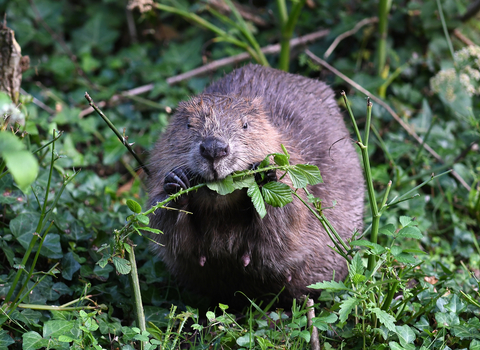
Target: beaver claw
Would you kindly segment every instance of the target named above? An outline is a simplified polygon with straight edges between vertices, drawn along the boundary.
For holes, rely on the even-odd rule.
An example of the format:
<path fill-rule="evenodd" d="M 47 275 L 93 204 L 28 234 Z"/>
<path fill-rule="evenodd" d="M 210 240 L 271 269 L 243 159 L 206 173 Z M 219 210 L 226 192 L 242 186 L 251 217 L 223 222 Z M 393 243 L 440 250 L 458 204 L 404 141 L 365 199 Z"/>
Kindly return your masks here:
<path fill-rule="evenodd" d="M 255 180 L 259 186 L 263 185 L 269 182 L 275 181 L 276 182 L 277 180 L 276 169 L 271 169 L 261 173 L 256 173 L 255 176 Z M 252 164 L 252 170 L 256 170 L 260 164 L 260 162 L 259 162 Z"/>
<path fill-rule="evenodd" d="M 164 190 L 167 194 L 171 195 L 190 187 L 190 182 L 183 168 L 176 168 L 166 174 L 164 182 Z M 183 195 L 177 198 L 177 203 L 182 204 L 180 205 L 186 204 L 187 200 L 187 195 Z"/>

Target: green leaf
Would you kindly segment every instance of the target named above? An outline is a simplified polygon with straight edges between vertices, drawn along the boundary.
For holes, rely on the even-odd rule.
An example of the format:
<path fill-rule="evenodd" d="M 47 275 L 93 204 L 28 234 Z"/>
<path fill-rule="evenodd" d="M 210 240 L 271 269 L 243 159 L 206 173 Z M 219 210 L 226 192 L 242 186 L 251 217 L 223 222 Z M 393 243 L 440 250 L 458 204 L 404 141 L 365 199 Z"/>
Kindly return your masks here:
<path fill-rule="evenodd" d="M 405 216 L 400 216 L 399 220 L 401 225 L 404 227 L 406 227 L 413 221 L 411 217 Z"/>
<path fill-rule="evenodd" d="M 298 170 L 302 171 L 305 177 L 307 178 L 308 184 L 313 185 L 315 185 L 323 182 L 320 171 L 317 166 L 313 165 L 305 164 L 299 164 L 295 166 Z"/>
<path fill-rule="evenodd" d="M 246 175 L 248 176 L 234 177 L 233 178 L 233 185 L 235 188 L 236 189 L 249 188 L 254 182 L 255 184 L 255 176 L 253 175 Z"/>
<path fill-rule="evenodd" d="M 112 259 L 114 265 L 118 273 L 122 274 L 126 274 L 130 273 L 131 269 L 131 266 L 129 261 L 125 259 L 119 257 L 113 256 Z"/>
<path fill-rule="evenodd" d="M 340 318 L 340 322 L 345 322 L 352 311 L 359 303 L 359 300 L 353 297 L 350 297 L 345 300 L 344 300 L 340 306 L 340 310 L 339 312 Z"/>
<path fill-rule="evenodd" d="M 23 350 L 34 350 L 42 348 L 47 346 L 49 342 L 48 339 L 43 339 L 38 333 L 34 331 L 30 331 L 30 332 L 25 333 L 21 336 L 23 341 L 22 346 Z"/>
<path fill-rule="evenodd" d="M 214 313 L 210 311 L 209 310 L 206 314 L 207 319 L 211 322 L 213 322 L 215 319 L 216 318 Z"/>
<path fill-rule="evenodd" d="M 282 154 L 276 153 L 274 155 L 274 160 L 275 164 L 281 166 L 285 166 L 289 165 L 289 159 L 286 155 Z"/>
<path fill-rule="evenodd" d="M 267 212 L 266 211 L 264 200 L 262 196 L 261 192 L 256 182 L 254 182 L 248 189 L 247 194 L 251 199 L 254 206 L 257 212 L 261 218 L 264 218 Z"/>
<path fill-rule="evenodd" d="M 163 232 L 161 230 L 148 227 L 141 227 L 142 232 L 143 231 L 146 231 L 151 232 L 157 234 L 163 234 Z"/>
<path fill-rule="evenodd" d="M 44 323 L 43 330 L 43 338 L 47 339 L 52 337 L 53 338 L 57 338 L 61 335 L 68 335 L 73 327 L 74 323 L 70 321 L 64 320 L 52 320 Z"/>
<path fill-rule="evenodd" d="M 292 182 L 293 187 L 298 189 L 299 188 L 304 188 L 308 185 L 308 180 L 304 173 L 300 170 L 296 168 L 292 168 L 287 171 L 288 174 Z"/>
<path fill-rule="evenodd" d="M 144 215 L 137 215 L 137 218 L 140 223 L 144 225 L 148 225 L 149 224 L 149 220 L 148 216 Z"/>
<path fill-rule="evenodd" d="M 354 276 L 357 275 L 363 275 L 364 271 L 364 268 L 361 255 L 358 251 L 352 260 L 352 261 L 349 268 L 349 275 L 352 280 L 354 280 Z"/>
<path fill-rule="evenodd" d="M 393 236 L 395 232 L 395 226 L 392 224 L 387 224 L 379 229 L 379 233 L 385 234 L 385 235 L 389 236 Z"/>
<path fill-rule="evenodd" d="M 233 179 L 231 175 L 230 175 L 220 181 L 210 182 L 207 183 L 207 187 L 211 190 L 216 192 L 222 195 L 230 194 L 231 193 L 236 189 L 233 183 Z"/>
<path fill-rule="evenodd" d="M 479 340 L 473 339 L 470 344 L 469 350 L 480 350 L 480 342 Z"/>
<path fill-rule="evenodd" d="M 42 256 L 49 257 L 47 258 L 54 259 L 58 259 L 63 257 L 62 249 L 60 243 L 60 235 L 56 234 L 48 234 L 45 238 L 40 252 Z"/>
<path fill-rule="evenodd" d="M 312 319 L 312 323 L 313 325 L 321 330 L 325 331 L 329 329 L 329 328 L 328 324 L 336 322 L 338 318 L 336 314 L 331 313 L 326 316 L 320 317 L 316 317 Z"/>
<path fill-rule="evenodd" d="M 7 349 L 9 345 L 13 344 L 15 341 L 11 338 L 6 330 L 4 330 L 0 329 L 0 349 Z"/>
<path fill-rule="evenodd" d="M 345 290 L 350 290 L 350 288 L 346 287 L 343 282 L 327 281 L 323 281 L 325 282 L 320 282 L 307 286 L 307 288 L 317 289 L 321 289 L 334 291 Z"/>
<path fill-rule="evenodd" d="M 266 203 L 267 203 L 274 207 L 282 207 L 289 203 L 293 201 L 291 190 L 289 186 L 283 183 L 279 182 L 272 181 L 262 186 L 262 193 Z"/>
<path fill-rule="evenodd" d="M 405 325 L 401 326 L 396 326 L 396 332 L 403 347 L 407 344 L 413 343 L 415 341 L 416 337 L 416 336 L 413 330 L 408 325 Z"/>
<path fill-rule="evenodd" d="M 0 132 L 0 157 L 3 158 L 9 170 L 18 186 L 22 191 L 26 192 L 38 175 L 39 167 L 38 162 L 34 155 L 28 151 L 25 150 L 26 146 L 15 136 L 9 132 Z"/>
<path fill-rule="evenodd" d="M 413 226 L 409 226 L 402 228 L 398 233 L 398 237 L 404 237 L 408 238 L 421 239 L 423 236 L 421 232 L 417 227 Z"/>
<path fill-rule="evenodd" d="M 453 295 L 448 303 L 448 304 L 445 305 L 445 309 L 449 311 L 457 314 L 463 311 L 467 305 L 456 295 L 458 294 L 453 294 Z"/>
<path fill-rule="evenodd" d="M 239 346 L 246 347 L 250 347 L 254 345 L 254 341 L 255 337 L 254 337 L 253 333 L 249 333 L 241 337 L 237 338 L 236 342 Z"/>
<path fill-rule="evenodd" d="M 421 254 L 419 255 L 427 254 L 426 252 L 420 249 L 412 248 L 406 248 L 408 249 L 403 249 L 403 252 L 415 254 Z"/>
<path fill-rule="evenodd" d="M 23 248 L 27 249 L 33 237 L 33 232 L 35 232 L 38 223 L 40 219 L 40 215 L 35 212 L 26 212 L 18 215 L 17 217 L 10 221 L 10 229 L 12 233 Z"/>
<path fill-rule="evenodd" d="M 373 308 L 371 308 L 370 311 L 376 314 L 378 320 L 388 329 L 393 332 L 396 332 L 395 323 L 395 318 L 386 312 L 377 307 Z"/>
<path fill-rule="evenodd" d="M 81 268 L 81 266 L 75 259 L 72 252 L 67 252 L 63 257 L 61 264 L 62 270 L 61 268 L 62 277 L 67 280 L 71 281 L 72 279 L 73 274 Z"/>
<path fill-rule="evenodd" d="M 128 199 L 126 203 L 129 209 L 133 212 L 139 214 L 137 213 L 141 213 L 142 209 L 140 205 L 140 204 L 135 201 L 131 199 Z"/>

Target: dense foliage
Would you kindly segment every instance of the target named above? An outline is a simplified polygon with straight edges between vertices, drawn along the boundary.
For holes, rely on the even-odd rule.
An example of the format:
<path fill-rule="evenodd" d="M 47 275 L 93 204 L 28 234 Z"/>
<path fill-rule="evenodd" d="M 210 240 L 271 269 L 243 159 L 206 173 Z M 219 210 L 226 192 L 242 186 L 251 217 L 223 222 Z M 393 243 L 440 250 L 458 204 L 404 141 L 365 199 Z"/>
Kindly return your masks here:
<path fill-rule="evenodd" d="M 423 141 L 422 145 L 383 107 L 374 101 L 368 150 L 374 190 L 369 201 L 378 203 L 377 239 L 372 240 L 369 232 L 349 245 L 350 274 L 346 281 L 317 283 L 314 287 L 323 290 L 312 322 L 319 329 L 321 348 L 424 349 L 480 349 L 480 301 L 479 290 L 480 250 L 477 240 L 480 232 L 480 103 L 480 48 L 467 42 L 480 43 L 480 22 L 469 16 L 469 1 L 446 0 L 374 1 L 289 1 L 284 12 L 281 1 L 245 1 L 240 12 L 214 6 L 215 1 L 165 1 L 144 13 L 122 1 L 0 0 L 0 13 L 5 13 L 7 26 L 13 29 L 23 55 L 30 55 L 30 68 L 23 73 L 21 104 L 15 106 L 7 95 L 1 93 L 0 175 L 0 348 L 133 348 L 138 346 L 172 348 L 188 345 L 195 348 L 310 348 L 311 338 L 304 304 L 297 300 L 290 311 L 254 304 L 241 314 L 231 314 L 227 305 L 207 306 L 197 297 L 177 286 L 163 266 L 149 251 L 146 238 L 121 228 L 145 227 L 146 177 L 130 153 L 98 115 L 88 109 L 85 90 L 120 131 L 144 161 L 178 102 L 203 90 L 207 83 L 234 68 L 234 63 L 171 85 L 166 79 L 219 59 L 248 51 L 260 62 L 324 80 L 332 85 L 344 110 L 347 105 L 339 93 L 345 90 L 360 129 L 365 128 L 367 105 L 365 95 L 303 53 L 306 47 L 321 58 L 335 40 L 363 20 L 379 15 L 338 42 L 327 61 L 356 83 L 383 99 Z M 290 34 L 300 36 L 328 28 L 326 35 L 304 46 L 291 47 L 290 63 L 280 54 L 261 55 L 257 48 L 277 43 Z M 147 327 L 144 331 L 137 321 L 130 274 L 134 249 Z M 366 230 L 372 222 L 371 211 L 366 212 Z M 431 178 L 451 168 L 454 172 Z"/>

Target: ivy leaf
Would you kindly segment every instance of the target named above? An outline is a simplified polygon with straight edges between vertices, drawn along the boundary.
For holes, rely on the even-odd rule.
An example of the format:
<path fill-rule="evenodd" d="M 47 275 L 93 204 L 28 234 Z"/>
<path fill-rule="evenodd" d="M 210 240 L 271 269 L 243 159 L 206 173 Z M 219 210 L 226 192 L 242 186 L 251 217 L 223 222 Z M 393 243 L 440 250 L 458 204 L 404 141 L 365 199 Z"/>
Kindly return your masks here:
<path fill-rule="evenodd" d="M 21 336 L 23 341 L 22 348 L 25 350 L 30 350 L 39 349 L 45 347 L 49 344 L 49 340 L 47 339 L 43 339 L 38 333 L 34 331 L 30 331 L 30 332 L 25 333 Z"/>
<path fill-rule="evenodd" d="M 261 218 L 264 218 L 266 214 L 266 210 L 264 200 L 261 193 L 257 183 L 253 181 L 253 184 L 249 187 L 247 191 L 247 195 L 251 198 L 253 204 L 257 212 Z"/>
<path fill-rule="evenodd" d="M 378 320 L 388 329 L 393 332 L 396 332 L 395 323 L 395 318 L 386 312 L 382 310 L 376 307 L 369 310 L 376 314 Z"/>
<path fill-rule="evenodd" d="M 274 207 L 282 207 L 289 203 L 293 201 L 291 190 L 289 186 L 283 183 L 279 182 L 272 181 L 262 186 L 262 192 L 265 202 L 269 204 Z"/>
<path fill-rule="evenodd" d="M 126 274 L 130 273 L 131 269 L 130 262 L 127 260 L 119 257 L 114 256 L 112 259 L 114 265 L 118 273 L 122 274 Z"/>
<path fill-rule="evenodd" d="M 11 338 L 6 330 L 1 330 L 0 328 L 0 348 L 5 349 L 7 349 L 9 345 L 13 344 L 15 341 Z"/>
<path fill-rule="evenodd" d="M 342 322 L 342 323 L 346 321 L 350 313 L 351 313 L 355 306 L 359 304 L 359 300 L 353 297 L 349 297 L 348 299 L 344 300 L 340 306 L 340 310 L 339 312 L 340 318 L 340 322 Z"/>
<path fill-rule="evenodd" d="M 210 182 L 207 183 L 207 187 L 211 190 L 216 192 L 222 195 L 230 194 L 231 193 L 236 189 L 233 183 L 233 179 L 231 175 L 230 175 L 220 181 Z"/>
<path fill-rule="evenodd" d="M 413 343 L 415 341 L 416 337 L 415 333 L 414 332 L 408 325 L 404 325 L 402 326 L 396 326 L 396 332 L 400 341 L 401 345 L 404 346 L 407 344 Z"/>
<path fill-rule="evenodd" d="M 128 199 L 126 203 L 128 207 L 132 212 L 137 213 L 137 214 L 141 212 L 142 208 L 141 208 L 140 204 L 135 201 L 131 199 Z"/>
<path fill-rule="evenodd" d="M 44 323 L 43 332 L 43 336 L 45 339 L 49 339 L 51 337 L 57 338 L 58 336 L 63 335 L 70 332 L 74 325 L 74 322 L 69 321 L 65 320 L 52 320 Z"/>
<path fill-rule="evenodd" d="M 323 180 L 321 176 L 320 171 L 317 166 L 313 165 L 305 164 L 299 164 L 295 166 L 298 170 L 302 171 L 305 177 L 307 178 L 308 184 L 313 185 L 320 184 L 318 183 L 323 183 Z"/>

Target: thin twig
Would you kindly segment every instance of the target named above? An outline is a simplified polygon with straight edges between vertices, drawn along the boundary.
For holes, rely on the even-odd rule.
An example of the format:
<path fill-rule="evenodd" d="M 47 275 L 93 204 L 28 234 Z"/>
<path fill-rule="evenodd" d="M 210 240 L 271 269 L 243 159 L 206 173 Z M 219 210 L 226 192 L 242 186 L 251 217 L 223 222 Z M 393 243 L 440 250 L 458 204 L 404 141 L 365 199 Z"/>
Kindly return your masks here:
<path fill-rule="evenodd" d="M 89 103 L 92 108 L 98 113 L 110 128 L 116 135 L 118 138 L 124 145 L 137 161 L 140 167 L 143 168 L 147 175 L 151 175 L 148 169 L 137 155 L 126 138 L 124 137 L 105 115 L 94 103 L 92 99 L 86 91 L 85 93 L 85 97 Z"/>
<path fill-rule="evenodd" d="M 306 302 L 306 306 L 308 310 L 307 315 L 307 327 L 312 329 L 311 330 L 311 342 L 310 342 L 312 350 L 320 350 L 320 346 L 318 333 L 318 329 L 314 326 L 312 321 L 315 316 L 315 310 L 313 306 L 314 304 L 313 299 L 309 298 L 307 298 Z"/>
<path fill-rule="evenodd" d="M 475 43 L 470 39 L 461 33 L 458 29 L 454 29 L 453 31 L 453 35 L 455 36 L 466 45 L 469 46 L 475 46 Z"/>
<path fill-rule="evenodd" d="M 171 77 L 166 80 L 169 85 L 173 85 L 178 83 L 216 70 L 227 65 L 236 64 L 251 58 L 249 54 L 245 52 L 237 55 L 213 61 L 205 65 L 179 75 Z M 331 31 L 329 29 L 325 29 L 302 36 L 291 40 L 290 43 L 291 48 L 310 43 L 328 35 Z M 108 101 L 109 104 L 118 100 L 122 97 L 132 96 L 148 92 L 154 88 L 154 84 L 150 83 L 115 95 Z M 264 54 L 272 54 L 280 52 L 280 44 L 276 44 L 272 45 L 269 45 L 261 49 Z M 80 111 L 80 117 L 90 114 L 95 110 L 91 107 Z M 107 102 L 102 101 L 97 104 L 102 108 L 107 105 Z"/>
<path fill-rule="evenodd" d="M 325 52 L 324 57 L 325 59 L 329 57 L 334 50 L 342 40 L 356 33 L 364 26 L 370 24 L 377 23 L 378 21 L 378 17 L 374 17 L 366 18 L 356 24 L 352 29 L 345 32 L 336 37 L 336 38 Z"/>
<path fill-rule="evenodd" d="M 413 129 L 398 116 L 389 105 L 358 84 L 336 69 L 325 61 L 320 58 L 307 49 L 305 52 L 312 60 L 326 68 L 339 77 L 345 81 L 350 85 L 367 96 L 387 110 L 398 123 L 406 130 L 408 134 L 412 136 L 419 144 L 423 143 L 423 147 L 438 161 L 443 164 L 444 161 L 437 152 L 436 152 L 417 135 Z M 455 171 L 452 171 L 452 175 L 461 183 L 463 187 L 470 191 L 471 187 L 466 183 L 464 179 L 459 176 Z"/>
<path fill-rule="evenodd" d="M 254 13 L 257 9 L 253 10 L 244 5 L 237 3 L 239 2 L 234 2 L 234 5 L 242 16 L 244 18 L 248 21 L 250 21 L 256 25 L 264 27 L 268 26 L 268 23 L 262 18 L 258 16 Z M 222 12 L 230 14 L 231 10 L 225 2 L 218 0 L 208 0 L 208 4 Z"/>

